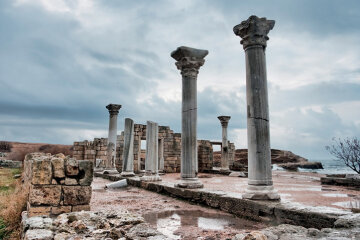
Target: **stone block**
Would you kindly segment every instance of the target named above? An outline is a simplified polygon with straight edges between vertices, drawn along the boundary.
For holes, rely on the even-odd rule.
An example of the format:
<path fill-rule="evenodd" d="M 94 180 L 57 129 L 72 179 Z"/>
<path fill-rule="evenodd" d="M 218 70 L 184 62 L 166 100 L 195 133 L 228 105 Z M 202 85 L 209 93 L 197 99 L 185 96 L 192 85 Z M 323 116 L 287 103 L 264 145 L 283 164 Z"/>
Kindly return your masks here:
<path fill-rule="evenodd" d="M 29 201 L 32 206 L 49 205 L 57 206 L 60 202 L 61 194 L 61 186 L 57 185 L 40 185 L 36 186 L 32 185 L 30 188 L 29 197 Z"/>
<path fill-rule="evenodd" d="M 51 212 L 51 207 L 49 206 L 43 207 L 45 206 L 30 206 L 28 203 L 28 207 L 27 209 L 28 213 L 28 217 L 39 216 L 49 216 Z"/>
<path fill-rule="evenodd" d="M 52 171 L 50 159 L 46 158 L 43 158 L 39 160 L 33 160 L 32 169 L 32 184 L 38 185 L 36 184 L 42 185 L 47 184 L 51 184 L 52 176 Z"/>
<path fill-rule="evenodd" d="M 84 205 L 89 204 L 91 197 L 92 190 L 91 186 L 63 186 L 64 205 Z"/>
<path fill-rule="evenodd" d="M 71 212 L 72 207 L 70 206 L 53 206 L 51 209 L 51 214 L 54 215 L 59 215 L 63 213 L 67 213 Z"/>
<path fill-rule="evenodd" d="M 90 211 L 90 205 L 86 204 L 88 205 L 78 205 L 72 206 L 72 212 L 86 211 Z"/>
<path fill-rule="evenodd" d="M 65 155 L 64 158 L 56 157 L 57 158 L 52 158 L 51 161 L 52 166 L 53 178 L 64 178 L 65 176 L 64 161 Z"/>
<path fill-rule="evenodd" d="M 77 176 L 79 174 L 79 170 L 78 161 L 74 160 L 76 159 L 70 158 L 65 160 L 65 165 L 66 175 L 69 176 Z"/>

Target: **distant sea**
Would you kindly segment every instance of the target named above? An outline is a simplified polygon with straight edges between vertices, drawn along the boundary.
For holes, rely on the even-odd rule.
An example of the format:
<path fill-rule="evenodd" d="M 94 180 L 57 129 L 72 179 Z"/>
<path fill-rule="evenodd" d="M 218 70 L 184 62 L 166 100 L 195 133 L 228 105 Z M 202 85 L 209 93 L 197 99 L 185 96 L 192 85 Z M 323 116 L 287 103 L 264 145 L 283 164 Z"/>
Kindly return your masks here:
<path fill-rule="evenodd" d="M 309 161 L 316 162 L 321 162 L 323 166 L 324 169 L 305 169 L 299 168 L 298 171 L 301 172 L 316 172 L 322 174 L 356 174 L 356 172 L 352 170 L 343 163 L 343 162 L 335 160 L 329 159 L 326 160 L 322 159 L 323 160 L 315 159 L 309 159 Z M 275 166 L 274 166 L 273 170 L 281 170 L 279 167 Z"/>

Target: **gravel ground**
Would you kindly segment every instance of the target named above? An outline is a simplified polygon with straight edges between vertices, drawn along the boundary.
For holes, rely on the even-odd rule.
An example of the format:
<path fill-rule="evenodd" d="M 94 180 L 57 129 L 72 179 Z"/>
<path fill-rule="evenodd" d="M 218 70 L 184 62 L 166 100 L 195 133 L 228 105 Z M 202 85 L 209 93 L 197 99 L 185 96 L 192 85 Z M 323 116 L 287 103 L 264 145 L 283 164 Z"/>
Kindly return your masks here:
<path fill-rule="evenodd" d="M 91 204 L 91 210 L 96 211 L 113 210 L 118 211 L 127 210 L 131 212 L 143 215 L 149 223 L 171 239 L 230 239 L 238 233 L 246 233 L 266 227 L 264 224 L 235 217 L 230 214 L 225 213 L 218 210 L 192 204 L 173 198 L 134 187 L 129 187 L 122 189 L 114 190 L 104 189 L 105 185 L 111 181 L 100 178 L 94 178 L 92 186 L 93 190 Z"/>

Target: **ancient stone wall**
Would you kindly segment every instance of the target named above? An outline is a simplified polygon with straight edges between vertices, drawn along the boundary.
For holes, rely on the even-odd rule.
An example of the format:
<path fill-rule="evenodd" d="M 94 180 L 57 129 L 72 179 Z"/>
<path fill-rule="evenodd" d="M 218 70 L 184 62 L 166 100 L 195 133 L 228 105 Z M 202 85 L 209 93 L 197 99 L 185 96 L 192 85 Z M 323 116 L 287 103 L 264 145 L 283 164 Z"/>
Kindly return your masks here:
<path fill-rule="evenodd" d="M 181 133 L 176 133 L 167 126 L 159 126 L 159 150 L 163 149 L 162 153 L 159 152 L 159 157 L 162 155 L 164 159 L 164 167 L 163 171 L 169 173 L 180 172 L 181 156 Z M 96 167 L 102 167 L 103 165 L 96 165 L 96 162 L 102 161 L 106 160 L 107 138 L 96 138 L 92 141 L 74 142 L 73 150 L 74 148 L 73 157 L 76 159 L 83 159 L 93 161 Z M 145 163 L 145 150 L 141 148 L 141 141 L 146 139 L 146 125 L 142 124 L 134 124 L 134 172 L 137 173 L 144 169 Z M 198 168 L 199 172 L 212 169 L 214 165 L 213 160 L 213 148 L 211 142 L 207 140 L 198 140 L 198 158 L 199 166 Z M 121 172 L 122 168 L 124 141 L 124 132 L 122 131 L 117 137 L 116 161 L 115 162 L 117 170 Z M 234 162 L 235 154 L 235 147 L 233 143 L 229 143 L 229 162 L 230 166 Z M 160 147 L 162 143 L 163 148 Z"/>
<path fill-rule="evenodd" d="M 73 158 L 66 157 L 62 154 L 58 154 L 54 155 L 42 153 L 31 153 L 26 155 L 24 162 L 24 184 L 29 192 L 27 206 L 28 216 L 46 215 L 50 216 L 70 212 L 85 210 L 90 210 L 90 202 L 92 190 L 90 185 L 93 179 L 93 165 L 92 161 L 84 160 L 76 160 Z"/>

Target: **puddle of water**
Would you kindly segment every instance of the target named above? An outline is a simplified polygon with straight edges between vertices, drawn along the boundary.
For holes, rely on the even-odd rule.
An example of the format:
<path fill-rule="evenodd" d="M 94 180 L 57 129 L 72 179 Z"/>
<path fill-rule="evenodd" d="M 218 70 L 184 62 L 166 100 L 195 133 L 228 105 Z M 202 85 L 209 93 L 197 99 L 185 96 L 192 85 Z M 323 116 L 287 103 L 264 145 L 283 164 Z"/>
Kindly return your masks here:
<path fill-rule="evenodd" d="M 360 209 L 360 200 L 356 199 L 356 200 L 349 201 L 339 202 L 333 203 L 332 205 L 338 206 L 346 208 L 355 209 Z"/>
<path fill-rule="evenodd" d="M 349 195 L 348 194 L 336 193 L 328 193 L 324 194 L 320 194 L 323 196 L 328 197 L 349 197 Z"/>
<path fill-rule="evenodd" d="M 157 230 L 166 236 L 170 239 L 181 239 L 181 230 L 186 231 L 187 228 L 197 228 L 201 230 L 212 230 L 216 231 L 223 230 L 227 228 L 240 229 L 258 229 L 260 224 L 251 221 L 235 217 L 235 216 L 224 214 L 210 213 L 199 210 L 175 210 L 173 211 L 169 211 L 148 213 L 143 215 L 144 219 L 153 226 L 157 228 Z"/>
<path fill-rule="evenodd" d="M 286 191 L 314 191 L 319 192 L 317 191 L 322 191 L 321 188 L 322 187 L 312 187 L 304 188 L 298 187 L 294 187 L 292 188 L 281 188 L 281 190 Z"/>

